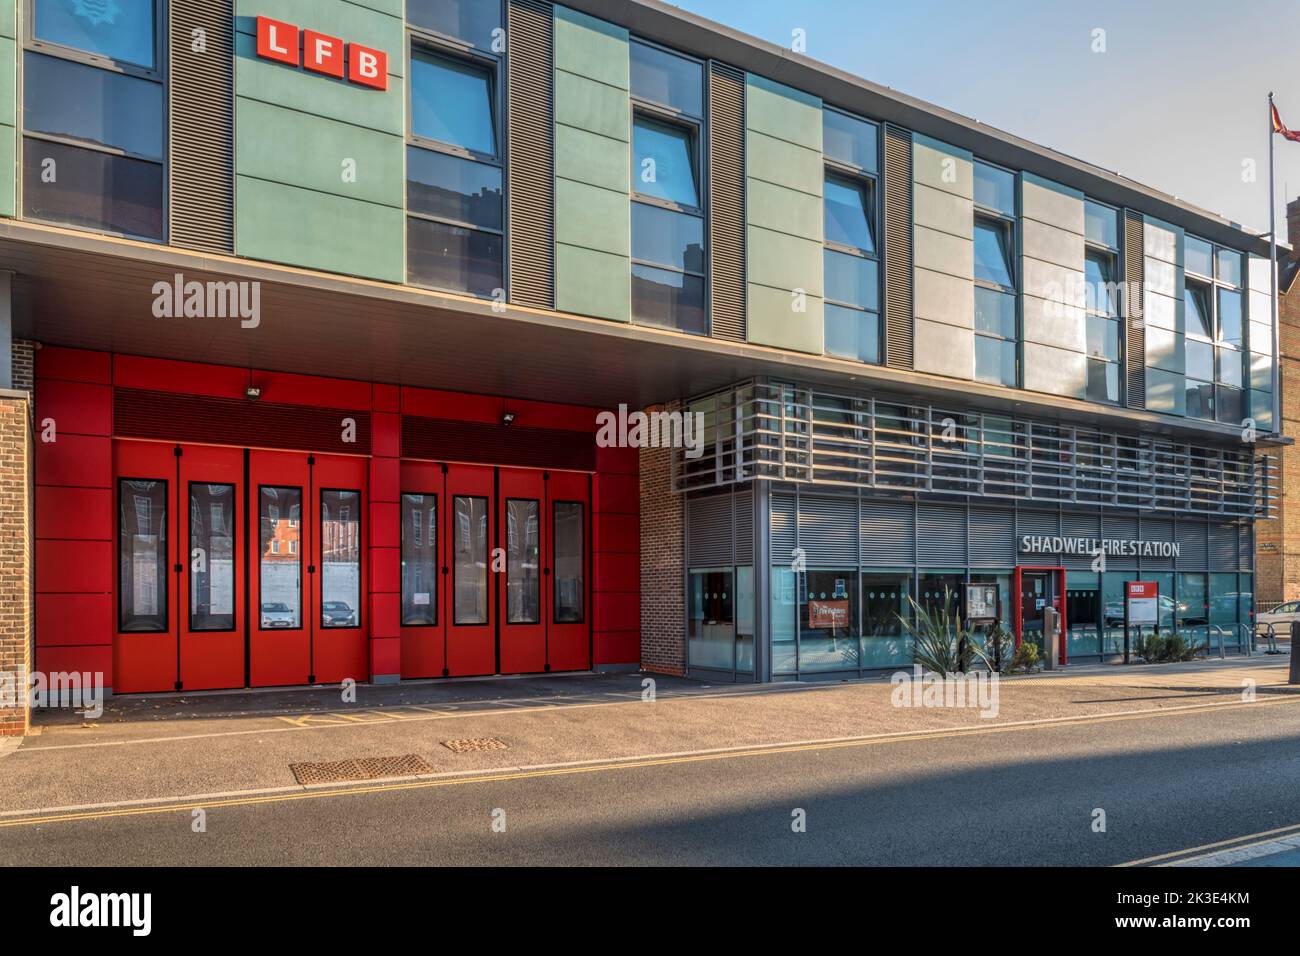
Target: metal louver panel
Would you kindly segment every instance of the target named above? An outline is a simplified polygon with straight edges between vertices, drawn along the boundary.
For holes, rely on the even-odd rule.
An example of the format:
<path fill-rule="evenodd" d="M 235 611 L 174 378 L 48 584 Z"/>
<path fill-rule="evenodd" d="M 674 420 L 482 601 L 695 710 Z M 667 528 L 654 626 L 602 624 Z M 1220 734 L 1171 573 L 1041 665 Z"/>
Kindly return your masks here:
<path fill-rule="evenodd" d="M 1134 540 L 1139 538 L 1139 524 L 1137 516 L 1112 516 L 1108 515 L 1103 518 L 1103 538 Z M 1138 560 L 1137 556 L 1106 555 L 1106 570 L 1123 569 L 1136 569 L 1138 565 Z"/>
<path fill-rule="evenodd" d="M 863 565 L 878 567 L 894 567 L 911 565 L 914 561 L 915 551 L 915 511 L 912 502 L 864 499 L 860 503 L 860 547 Z"/>
<path fill-rule="evenodd" d="M 884 137 L 884 293 L 885 363 L 889 368 L 913 369 L 913 250 L 912 183 L 912 137 L 908 131 L 886 124 Z"/>
<path fill-rule="evenodd" d="M 793 557 L 792 553 L 797 546 L 795 498 L 790 495 L 778 494 L 771 497 L 771 559 L 773 566 L 787 566 Z"/>
<path fill-rule="evenodd" d="M 1144 516 L 1140 520 L 1140 529 L 1138 537 L 1142 540 L 1158 542 L 1174 542 L 1174 522 L 1170 519 L 1148 518 Z M 1172 569 L 1174 565 L 1172 557 L 1160 557 L 1142 556 L 1141 561 L 1142 569 Z"/>
<path fill-rule="evenodd" d="M 1018 536 L 1032 535 L 1037 536 L 1057 536 L 1061 533 L 1059 512 L 1050 511 L 1019 510 L 1016 517 L 1017 523 L 1016 532 Z M 1019 556 L 1019 563 L 1023 564 L 1048 566 L 1060 564 L 1060 555 L 1051 553 L 1036 553 Z"/>
<path fill-rule="evenodd" d="M 1199 522 L 1179 521 L 1176 526 L 1176 534 L 1179 547 L 1179 555 L 1176 566 L 1181 570 L 1205 570 L 1207 566 L 1208 538 L 1207 525 Z"/>
<path fill-rule="evenodd" d="M 554 309 L 554 225 L 553 4 L 539 0 L 510 0 L 508 5 L 507 102 L 507 161 L 506 165 L 509 232 L 509 275 L 510 299 L 513 303 L 544 309 Z"/>
<path fill-rule="evenodd" d="M 733 563 L 733 548 L 732 497 L 728 494 L 689 500 L 687 504 L 687 564 L 690 568 L 713 567 L 730 567 Z"/>
<path fill-rule="evenodd" d="M 1144 286 L 1143 245 L 1143 218 L 1139 213 L 1126 209 L 1123 213 L 1123 275 L 1126 293 L 1123 297 L 1125 313 L 1124 355 L 1126 388 L 1125 393 L 1127 406 L 1131 408 L 1145 408 L 1145 343 L 1143 290 Z"/>
<path fill-rule="evenodd" d="M 713 337 L 733 341 L 746 341 L 745 161 L 744 142 L 745 118 L 745 80 L 742 71 L 716 61 L 709 61 L 709 231 L 711 310 L 711 333 Z"/>
<path fill-rule="evenodd" d="M 969 548 L 971 566 L 983 568 L 1005 568 L 1013 566 L 1016 561 L 1015 517 L 1013 510 L 971 507 L 969 521 L 970 533 Z"/>
<path fill-rule="evenodd" d="M 809 566 L 824 566 L 857 565 L 858 556 L 857 498 L 825 497 L 804 495 L 799 498 L 800 546 L 804 549 Z"/>
<path fill-rule="evenodd" d="M 1235 525 L 1214 524 L 1208 527 L 1208 570 L 1213 571 L 1236 571 L 1238 562 L 1237 547 L 1238 549 L 1237 530 Z"/>
<path fill-rule="evenodd" d="M 452 461 L 523 467 L 551 468 L 581 471 L 595 471 L 596 446 L 590 433 L 558 429 L 532 428 L 409 416 L 402 416 L 402 453 L 406 457 L 445 462 Z"/>
<path fill-rule="evenodd" d="M 1095 514 L 1062 513 L 1061 518 L 1061 536 L 1094 539 L 1100 537 L 1100 516 Z M 1087 553 L 1063 555 L 1062 566 L 1068 569 L 1085 570 L 1091 568 L 1094 556 Z"/>
<path fill-rule="evenodd" d="M 1254 556 L 1255 550 L 1253 537 L 1253 527 L 1249 524 L 1243 524 L 1238 526 L 1239 535 L 1238 540 L 1238 562 L 1240 570 L 1247 571 L 1254 571 Z"/>
<path fill-rule="evenodd" d="M 232 252 L 234 240 L 233 157 L 233 0 L 171 0 L 169 7 L 169 194 L 169 242 L 176 246 L 215 252 Z M 199 38 L 198 30 L 202 30 L 202 52 L 194 50 Z"/>
<path fill-rule="evenodd" d="M 754 555 L 753 526 L 753 492 L 745 491 L 736 494 L 734 499 L 735 531 L 735 564 L 740 565 L 753 564 Z"/>
<path fill-rule="evenodd" d="M 966 511 L 965 507 L 925 503 L 917 505 L 917 562 L 919 566 L 962 568 L 966 566 L 967 554 Z"/>

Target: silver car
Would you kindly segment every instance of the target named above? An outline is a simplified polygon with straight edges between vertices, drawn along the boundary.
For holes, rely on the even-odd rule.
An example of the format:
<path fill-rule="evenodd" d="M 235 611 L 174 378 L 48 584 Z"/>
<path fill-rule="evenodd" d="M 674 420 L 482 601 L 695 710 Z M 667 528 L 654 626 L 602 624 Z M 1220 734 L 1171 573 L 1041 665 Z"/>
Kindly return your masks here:
<path fill-rule="evenodd" d="M 1266 612 L 1259 613 L 1256 617 L 1257 629 L 1262 632 L 1266 632 L 1269 624 L 1273 625 L 1275 634 L 1278 638 L 1285 639 L 1289 638 L 1291 630 L 1291 624 L 1296 621 L 1300 621 L 1300 601 L 1289 601 L 1278 605 Z"/>

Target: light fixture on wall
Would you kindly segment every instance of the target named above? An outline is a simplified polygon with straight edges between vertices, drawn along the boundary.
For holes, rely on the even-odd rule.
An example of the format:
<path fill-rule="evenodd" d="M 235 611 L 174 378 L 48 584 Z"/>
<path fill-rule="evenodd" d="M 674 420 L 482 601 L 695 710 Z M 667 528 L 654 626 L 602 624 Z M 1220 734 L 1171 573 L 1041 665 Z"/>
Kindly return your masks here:
<path fill-rule="evenodd" d="M 259 386 L 249 385 L 246 389 L 245 393 L 248 400 L 253 401 L 257 401 L 261 395 L 261 390 Z"/>
<path fill-rule="evenodd" d="M 515 413 L 508 411 L 504 411 L 502 415 L 502 423 L 505 427 L 511 425 L 515 419 Z"/>

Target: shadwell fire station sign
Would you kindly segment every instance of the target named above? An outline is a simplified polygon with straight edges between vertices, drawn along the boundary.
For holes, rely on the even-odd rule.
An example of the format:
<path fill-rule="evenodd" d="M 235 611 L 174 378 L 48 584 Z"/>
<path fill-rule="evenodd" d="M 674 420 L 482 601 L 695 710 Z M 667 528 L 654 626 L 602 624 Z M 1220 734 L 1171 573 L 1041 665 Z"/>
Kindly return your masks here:
<path fill-rule="evenodd" d="M 1174 542 L 1078 537 L 1025 535 L 1019 539 L 1019 552 L 1023 554 L 1065 554 L 1091 556 L 1102 554 L 1109 556 L 1173 558 L 1180 557 L 1180 545 Z"/>

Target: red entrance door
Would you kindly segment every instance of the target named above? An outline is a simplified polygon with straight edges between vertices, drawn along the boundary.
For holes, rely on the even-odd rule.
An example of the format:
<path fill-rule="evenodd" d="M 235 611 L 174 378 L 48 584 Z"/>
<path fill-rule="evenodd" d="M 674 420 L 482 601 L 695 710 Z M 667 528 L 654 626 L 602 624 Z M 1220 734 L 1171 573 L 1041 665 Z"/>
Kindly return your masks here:
<path fill-rule="evenodd" d="M 590 562 L 589 478 L 586 474 L 566 472 L 549 472 L 546 481 L 546 516 L 544 589 L 547 595 L 547 669 L 551 671 L 584 670 L 591 667 L 591 625 L 589 596 Z"/>
<path fill-rule="evenodd" d="M 446 672 L 451 676 L 497 674 L 493 584 L 494 573 L 492 549 L 495 538 L 494 506 L 494 468 L 481 466 L 451 465 L 447 468 L 442 515 L 446 618 Z"/>
<path fill-rule="evenodd" d="M 251 451 L 249 463 L 250 506 L 249 540 L 254 558 L 250 571 L 250 685 L 266 686 L 339 681 L 350 678 L 363 682 L 368 674 L 367 628 L 361 599 L 366 587 L 361 539 L 366 497 L 366 460 L 270 451 Z"/>
<path fill-rule="evenodd" d="M 497 569 L 501 577 L 498 608 L 500 635 L 500 673 L 535 673 L 546 670 L 547 654 L 548 589 L 545 585 L 548 569 L 543 567 L 546 544 L 544 511 L 546 503 L 546 484 L 542 471 L 501 468 L 499 472 L 497 508 L 500 536 Z"/>
<path fill-rule="evenodd" d="M 441 532 L 443 525 L 442 505 L 445 499 L 445 469 L 442 465 L 424 462 L 403 462 L 401 469 L 400 537 L 401 559 L 401 675 L 406 678 L 440 677 L 447 673 L 445 630 L 446 613 L 443 585 L 446 562 Z"/>

